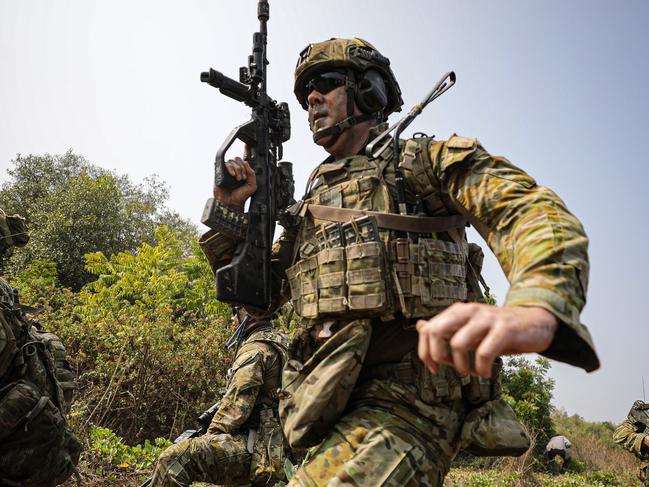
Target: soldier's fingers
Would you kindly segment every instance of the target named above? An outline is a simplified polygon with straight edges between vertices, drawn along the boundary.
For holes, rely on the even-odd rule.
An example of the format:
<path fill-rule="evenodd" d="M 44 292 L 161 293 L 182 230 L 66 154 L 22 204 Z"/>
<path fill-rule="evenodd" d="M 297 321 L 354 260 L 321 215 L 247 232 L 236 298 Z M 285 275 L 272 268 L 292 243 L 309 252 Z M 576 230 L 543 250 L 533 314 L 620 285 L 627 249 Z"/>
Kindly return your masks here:
<path fill-rule="evenodd" d="M 256 188 L 257 185 L 256 180 L 256 174 L 250 165 L 248 161 L 245 161 L 243 165 L 246 176 L 247 182 L 248 180 L 247 184 L 252 187 Z"/>
<path fill-rule="evenodd" d="M 236 170 L 235 166 L 232 162 L 228 161 L 225 162 L 225 167 L 229 175 L 232 176 L 236 178 Z"/>
<path fill-rule="evenodd" d="M 450 348 L 449 344 L 447 340 L 438 336 L 433 335 L 429 335 L 429 343 L 430 355 L 433 361 L 440 364 L 452 365 L 452 356 L 450 352 Z"/>
<path fill-rule="evenodd" d="M 459 329 L 467 323 L 475 313 L 479 311 L 479 307 L 474 303 L 455 303 L 445 310 L 432 318 L 425 326 L 434 328 L 435 335 L 448 339 Z"/>
<path fill-rule="evenodd" d="M 236 158 L 228 160 L 225 164 L 229 174 L 234 177 L 238 182 L 245 178 L 245 172 L 243 168 L 243 160 L 237 156 Z"/>
<path fill-rule="evenodd" d="M 437 373 L 437 364 L 431 359 L 430 352 L 428 336 L 425 334 L 419 334 L 418 345 L 418 355 L 420 359 L 433 373 Z"/>
<path fill-rule="evenodd" d="M 245 181 L 247 177 L 244 160 L 238 157 L 236 158 L 237 164 L 237 180 L 241 181 Z"/>
<path fill-rule="evenodd" d="M 499 355 L 509 347 L 508 334 L 507 329 L 503 327 L 492 327 L 489 332 L 482 341 L 478 347 L 475 354 L 475 369 L 478 375 L 485 378 L 491 378 L 493 364 L 497 356 Z"/>
<path fill-rule="evenodd" d="M 451 348 L 454 366 L 460 373 L 465 374 L 475 373 L 471 358 L 470 353 L 476 350 L 480 343 L 489 331 L 491 322 L 487 317 L 481 316 L 476 316 L 471 319 L 460 329 L 454 334 L 449 343 Z"/>
<path fill-rule="evenodd" d="M 426 365 L 434 372 L 436 372 L 440 363 L 450 364 L 451 358 L 448 349 L 448 342 L 446 337 L 440 336 L 439 332 L 435 324 L 433 319 L 426 321 L 420 320 L 416 326 L 420 339 L 420 344 L 423 339 L 422 348 L 426 350 L 420 356 Z"/>

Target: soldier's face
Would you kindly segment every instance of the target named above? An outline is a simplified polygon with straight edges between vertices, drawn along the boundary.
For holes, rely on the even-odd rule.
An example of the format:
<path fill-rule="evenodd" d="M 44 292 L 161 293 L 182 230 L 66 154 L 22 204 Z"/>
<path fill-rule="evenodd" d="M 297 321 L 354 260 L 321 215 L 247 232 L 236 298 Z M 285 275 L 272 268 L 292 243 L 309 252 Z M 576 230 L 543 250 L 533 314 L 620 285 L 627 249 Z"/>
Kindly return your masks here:
<path fill-rule="evenodd" d="M 308 104 L 309 124 L 313 133 L 323 129 L 328 128 L 343 120 L 347 117 L 347 94 L 344 86 L 340 86 L 324 94 L 314 89 L 310 92 L 307 98 Z M 328 139 L 322 139 L 322 144 Z"/>

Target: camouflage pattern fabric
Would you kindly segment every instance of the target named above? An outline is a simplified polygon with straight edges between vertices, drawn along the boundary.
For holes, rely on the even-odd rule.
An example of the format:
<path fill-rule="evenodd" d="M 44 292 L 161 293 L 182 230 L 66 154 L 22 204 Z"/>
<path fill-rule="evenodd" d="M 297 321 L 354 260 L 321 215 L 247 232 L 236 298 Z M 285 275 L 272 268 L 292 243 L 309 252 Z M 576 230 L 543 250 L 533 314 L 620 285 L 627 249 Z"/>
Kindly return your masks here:
<path fill-rule="evenodd" d="M 520 456 L 530 448 L 530 438 L 522 427 L 514 411 L 504 399 L 496 399 L 488 401 L 469 412 L 464 423 L 461 436 L 462 440 L 461 447 L 470 453 L 477 456 Z"/>
<path fill-rule="evenodd" d="M 429 405 L 421 401 L 414 386 L 389 381 L 371 380 L 356 389 L 350 402 L 350 411 L 339 420 L 323 443 L 310 455 L 310 460 L 299 470 L 288 486 L 314 487 L 319 486 L 424 486 L 431 487 L 440 486 L 459 447 L 459 438 L 465 407 L 461 400 Z"/>
<path fill-rule="evenodd" d="M 163 452 L 158 461 L 151 485 L 153 487 L 188 487 L 195 481 L 202 481 L 220 484 L 245 484 L 249 482 L 251 456 L 246 447 L 247 435 L 213 434 L 208 434 L 173 445 Z"/>
<path fill-rule="evenodd" d="M 370 320 L 355 320 L 345 325 L 342 329 L 337 331 L 305 361 L 301 355 L 306 347 L 301 344 L 309 339 L 303 335 L 310 333 L 304 329 L 301 336 L 293 340 L 291 348 L 291 357 L 283 371 L 283 386 L 280 396 L 280 417 L 289 443 L 292 447 L 305 448 L 311 447 L 320 441 L 341 415 L 346 406 L 358 378 L 368 345 L 371 333 Z M 308 402 L 309 408 L 303 407 Z"/>
<path fill-rule="evenodd" d="M 649 433 L 644 433 L 644 427 L 640 425 L 637 426 L 627 418 L 618 427 L 614 432 L 613 436 L 613 440 L 632 453 L 641 460 L 641 464 L 638 476 L 645 486 L 649 486 L 649 448 L 643 445 L 643 440 Z"/>
<path fill-rule="evenodd" d="M 276 391 L 279 387 L 284 351 L 288 340 L 285 336 L 269 328 L 254 329 L 241 346 L 230 370 L 231 376 L 220 406 L 211 423 L 207 435 L 187 440 L 171 446 L 161 454 L 154 472 L 152 486 L 190 486 L 193 480 L 222 484 L 244 484 L 250 482 L 251 474 L 263 475 L 265 469 L 256 462 L 251 473 L 251 461 L 254 455 L 247 449 L 248 431 L 260 429 L 260 413 L 264 407 L 272 411 L 277 419 L 277 402 Z M 275 438 L 270 430 L 271 442 Z M 263 438 L 259 434 L 258 439 L 263 442 Z"/>

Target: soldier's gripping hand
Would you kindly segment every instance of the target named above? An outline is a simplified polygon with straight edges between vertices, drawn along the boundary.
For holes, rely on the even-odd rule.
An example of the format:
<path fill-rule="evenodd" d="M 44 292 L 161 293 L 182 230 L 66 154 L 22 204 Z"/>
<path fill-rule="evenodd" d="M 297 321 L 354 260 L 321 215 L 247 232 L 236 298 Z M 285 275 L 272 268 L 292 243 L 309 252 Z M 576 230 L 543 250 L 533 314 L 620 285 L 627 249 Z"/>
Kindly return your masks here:
<path fill-rule="evenodd" d="M 649 448 L 649 435 L 648 435 L 643 438 L 642 445 L 643 446 L 647 448 Z"/>
<path fill-rule="evenodd" d="M 551 312 L 539 307 L 501 307 L 478 303 L 456 303 L 429 320 L 418 320 L 416 327 L 419 333 L 418 352 L 419 357 L 429 368 L 432 372 L 436 373 L 440 364 L 450 365 L 463 374 L 471 374 L 490 378 L 494 360 L 499 355 L 535 352 L 542 352 L 549 348 L 558 325 L 558 320 Z"/>
<path fill-rule="evenodd" d="M 233 189 L 222 188 L 214 186 L 214 197 L 222 203 L 238 210 L 243 211 L 245 203 L 257 190 L 256 174 L 248 162 L 249 149 L 246 145 L 244 152 L 244 158 L 238 157 L 227 161 L 225 165 L 227 172 L 238 181 L 245 181 L 245 184 Z"/>

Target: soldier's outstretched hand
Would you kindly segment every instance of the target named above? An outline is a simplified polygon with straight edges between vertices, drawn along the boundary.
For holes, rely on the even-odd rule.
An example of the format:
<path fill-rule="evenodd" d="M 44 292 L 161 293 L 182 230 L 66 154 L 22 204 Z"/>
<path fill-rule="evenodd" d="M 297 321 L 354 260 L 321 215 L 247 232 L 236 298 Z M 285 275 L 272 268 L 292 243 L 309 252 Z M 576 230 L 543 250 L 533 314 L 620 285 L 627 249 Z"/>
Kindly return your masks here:
<path fill-rule="evenodd" d="M 236 157 L 226 162 L 225 165 L 227 172 L 238 181 L 246 181 L 243 185 L 233 189 L 222 188 L 214 186 L 214 197 L 219 201 L 224 204 L 237 209 L 243 210 L 245 203 L 249 197 L 253 195 L 257 190 L 256 175 L 254 171 L 247 160 L 249 153 L 247 145 L 244 152 L 244 158 Z"/>
<path fill-rule="evenodd" d="M 436 373 L 440 364 L 450 365 L 463 374 L 471 374 L 490 378 L 494 361 L 498 355 L 503 355 L 544 351 L 550 346 L 558 325 L 558 320 L 551 312 L 539 307 L 501 307 L 478 303 L 456 303 L 429 320 L 418 320 L 416 327 L 419 333 L 418 356 L 432 372 Z"/>

